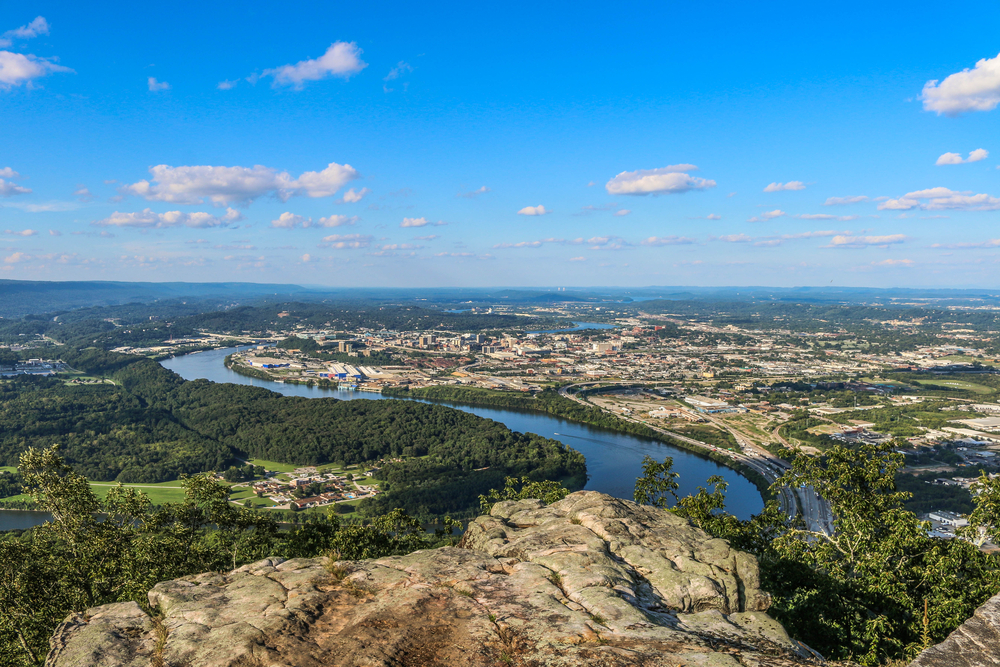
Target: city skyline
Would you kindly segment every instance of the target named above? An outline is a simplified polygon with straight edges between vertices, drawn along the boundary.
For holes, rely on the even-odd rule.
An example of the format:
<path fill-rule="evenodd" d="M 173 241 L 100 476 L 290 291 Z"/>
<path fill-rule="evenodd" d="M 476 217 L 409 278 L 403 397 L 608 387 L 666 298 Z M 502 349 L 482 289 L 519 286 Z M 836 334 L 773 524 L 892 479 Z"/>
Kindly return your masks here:
<path fill-rule="evenodd" d="M 641 5 L 611 10 L 595 3 L 574 4 L 571 10 L 510 4 L 503 15 L 475 5 L 438 5 L 433 15 L 409 7 L 309 5 L 293 16 L 284 8 L 246 8 L 231 4 L 100 11 L 64 2 L 44 2 L 0 14 L 0 97 L 5 135 L 0 157 L 0 279 L 247 281 L 343 286 L 832 285 L 886 287 L 997 287 L 1000 156 L 1000 44 L 989 36 L 1000 23 L 1000 7 L 978 2 L 972 12 L 986 28 L 970 35 L 966 17 L 929 21 L 930 4 L 838 5 L 836 14 L 784 3 L 769 7 Z"/>

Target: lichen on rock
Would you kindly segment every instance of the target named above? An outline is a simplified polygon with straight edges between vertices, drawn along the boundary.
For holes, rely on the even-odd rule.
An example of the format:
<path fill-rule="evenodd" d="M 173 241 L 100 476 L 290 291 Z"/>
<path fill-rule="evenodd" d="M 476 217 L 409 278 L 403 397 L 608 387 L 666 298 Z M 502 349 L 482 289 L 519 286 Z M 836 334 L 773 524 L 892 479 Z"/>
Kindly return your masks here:
<path fill-rule="evenodd" d="M 68 618 L 54 634 L 46 667 L 93 665 L 101 667 L 178 666 L 206 667 L 421 666 L 647 665 L 724 667 L 817 664 L 813 652 L 793 640 L 766 612 L 770 597 L 760 589 L 757 561 L 668 512 L 582 490 L 548 506 L 535 500 L 499 503 L 469 525 L 460 546 L 422 551 L 399 557 L 330 563 L 323 559 L 266 559 L 226 574 L 208 573 L 157 584 L 149 594 L 149 604 L 158 613 L 152 618 L 133 603 L 103 606 Z"/>

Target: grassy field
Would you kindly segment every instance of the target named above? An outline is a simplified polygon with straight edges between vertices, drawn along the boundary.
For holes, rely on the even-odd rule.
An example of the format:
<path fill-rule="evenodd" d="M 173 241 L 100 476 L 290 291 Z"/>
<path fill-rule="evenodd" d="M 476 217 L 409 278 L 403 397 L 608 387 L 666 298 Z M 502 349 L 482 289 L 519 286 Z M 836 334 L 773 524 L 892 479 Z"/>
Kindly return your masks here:
<path fill-rule="evenodd" d="M 0 472 L 8 472 L 13 473 L 17 472 L 17 467 L 15 466 L 0 466 Z"/>
<path fill-rule="evenodd" d="M 992 394 L 994 390 L 985 386 L 965 381 L 945 379 L 934 379 L 932 380 L 914 380 L 915 384 L 947 387 L 953 389 L 971 392 L 978 394 Z"/>
<path fill-rule="evenodd" d="M 255 466 L 261 466 L 270 471 L 289 473 L 302 466 L 258 459 L 252 459 L 248 462 Z"/>
<path fill-rule="evenodd" d="M 163 483 L 143 484 L 127 484 L 123 486 L 133 488 L 145 494 L 153 504 L 161 504 L 169 502 L 182 502 L 184 498 L 184 489 L 177 480 Z M 105 498 L 109 490 L 118 484 L 111 482 L 90 482 L 93 492 L 100 498 Z"/>

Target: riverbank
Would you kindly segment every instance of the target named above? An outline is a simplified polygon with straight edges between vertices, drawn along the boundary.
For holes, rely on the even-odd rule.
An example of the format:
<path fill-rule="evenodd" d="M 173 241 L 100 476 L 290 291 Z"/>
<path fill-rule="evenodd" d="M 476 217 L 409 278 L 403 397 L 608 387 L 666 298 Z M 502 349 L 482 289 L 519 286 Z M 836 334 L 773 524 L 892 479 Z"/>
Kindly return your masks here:
<path fill-rule="evenodd" d="M 623 420 L 596 407 L 589 407 L 561 396 L 555 390 L 547 389 L 534 396 L 486 389 L 449 386 L 436 386 L 413 389 L 405 388 L 388 388 L 383 390 L 382 395 L 398 398 L 408 398 L 480 406 L 540 412 L 583 424 L 658 441 L 689 452 L 734 470 L 751 482 L 765 500 L 772 498 L 771 484 L 765 477 L 748 466 L 708 447 L 700 447 L 658 432 L 646 426 Z"/>
<path fill-rule="evenodd" d="M 233 361 L 231 353 L 224 358 L 224 366 L 233 372 L 246 377 L 273 382 L 279 382 L 273 376 L 264 371 L 255 369 Z M 325 389 L 337 389 L 337 383 L 332 382 L 325 378 L 316 379 L 312 378 L 301 379 L 297 378 L 283 378 L 279 381 L 284 384 L 294 384 Z"/>

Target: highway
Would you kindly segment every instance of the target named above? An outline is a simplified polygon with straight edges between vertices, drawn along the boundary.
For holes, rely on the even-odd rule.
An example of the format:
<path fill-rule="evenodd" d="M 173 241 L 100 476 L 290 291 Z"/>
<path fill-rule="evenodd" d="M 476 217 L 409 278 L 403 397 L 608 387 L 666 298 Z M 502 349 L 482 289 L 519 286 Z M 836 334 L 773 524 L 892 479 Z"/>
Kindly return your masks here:
<path fill-rule="evenodd" d="M 615 415 L 619 418 L 643 425 L 671 438 L 728 456 L 762 475 L 772 485 L 790 466 L 786 462 L 752 443 L 746 435 L 722 421 L 707 414 L 701 414 L 708 421 L 725 429 L 733 435 L 742 451 L 738 452 L 726 450 L 681 434 L 667 430 L 627 415 Z M 784 486 L 779 489 L 779 502 L 782 509 L 791 519 L 800 515 L 807 530 L 833 535 L 833 516 L 831 506 L 810 486 L 795 488 Z M 589 382 L 566 386 L 558 390 L 561 396 L 592 407 L 597 406 L 570 393 L 570 388 L 585 388 L 599 383 Z"/>

